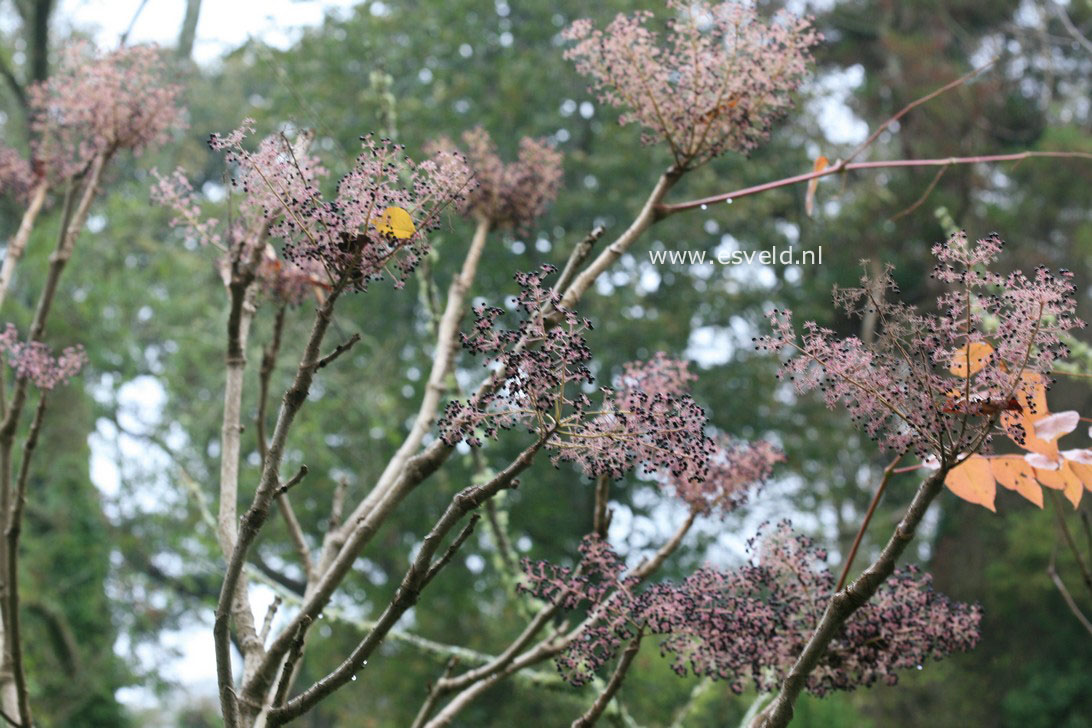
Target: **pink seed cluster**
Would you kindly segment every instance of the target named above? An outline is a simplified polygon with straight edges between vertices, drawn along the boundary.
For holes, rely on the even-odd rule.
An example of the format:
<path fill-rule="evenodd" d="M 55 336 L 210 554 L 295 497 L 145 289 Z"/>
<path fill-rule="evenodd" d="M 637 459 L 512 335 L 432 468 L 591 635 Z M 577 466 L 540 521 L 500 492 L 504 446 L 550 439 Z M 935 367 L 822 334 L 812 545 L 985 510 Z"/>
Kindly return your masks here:
<path fill-rule="evenodd" d="M 485 129 L 479 126 L 462 134 L 463 147 L 461 151 L 473 172 L 477 187 L 468 195 L 467 214 L 488 220 L 492 227 L 524 230 L 538 218 L 556 197 L 562 181 L 562 154 L 544 140 L 525 137 L 520 140 L 517 160 L 507 163 L 503 162 L 491 137 Z M 456 144 L 449 139 L 440 138 L 431 147 L 438 151 L 456 151 Z"/>
<path fill-rule="evenodd" d="M 228 163 L 235 168 L 233 183 L 244 195 L 243 209 L 249 217 L 264 220 L 272 237 L 284 241 L 284 258 L 305 268 L 318 263 L 334 281 L 345 279 L 352 288 L 364 291 L 370 281 L 390 276 L 399 288 L 427 251 L 427 233 L 439 226 L 440 213 L 447 209 L 462 209 L 468 191 L 473 187 L 472 174 L 458 155 L 444 152 L 418 165 L 405 154 L 403 146 L 367 135 L 361 138 L 363 150 L 350 169 L 338 182 L 333 197 L 325 196 L 317 180 L 324 172 L 314 159 L 301 160 L 282 134 L 265 138 L 252 153 L 242 143 L 253 128 L 248 119 L 241 128 L 225 136 L 212 135 L 209 146 L 225 152 Z M 414 223 L 412 232 L 396 232 L 383 222 L 386 211 L 394 206 L 407 212 Z"/>
<path fill-rule="evenodd" d="M 521 290 L 513 303 L 519 322 L 509 329 L 502 324 L 505 309 L 478 305 L 472 332 L 462 334 L 462 345 L 473 353 L 486 355 L 482 365 L 491 370 L 495 385 L 474 398 L 449 403 L 440 422 L 440 435 L 450 446 L 462 441 L 478 447 L 485 438 L 496 438 L 500 430 L 523 427 L 543 438 L 555 464 L 572 461 L 588 476 L 606 475 L 617 479 L 635 466 L 700 512 L 729 511 L 739 503 L 747 486 L 766 477 L 781 454 L 767 443 L 749 444 L 707 434 L 709 424 L 705 413 L 688 392 L 692 377 L 686 363 L 659 353 L 647 362 L 627 363 L 614 388 L 592 389 L 591 352 L 584 334 L 592 324 L 561 305 L 560 296 L 544 282 L 556 269 L 544 265 L 538 272 L 516 274 Z M 559 315 L 559 324 L 550 326 L 549 315 Z"/>
<path fill-rule="evenodd" d="M 67 347 L 56 358 L 46 345 L 38 341 L 26 342 L 21 340 L 14 325 L 8 323 L 0 336 L 0 350 L 8 364 L 14 371 L 17 378 L 30 380 L 34 385 L 44 390 L 51 390 L 77 374 L 87 361 L 87 357 L 82 346 Z"/>
<path fill-rule="evenodd" d="M 762 692 L 776 690 L 816 625 L 835 585 L 823 551 L 783 521 L 766 534 L 764 527 L 750 544 L 751 562 L 732 570 L 702 567 L 680 583 L 665 582 L 640 589 L 634 578 L 625 574 L 622 559 L 596 536 L 586 537 L 581 547 L 582 560 L 575 569 L 542 562 L 524 561 L 526 583 L 520 588 L 566 609 L 587 609 L 587 627 L 557 658 L 558 669 L 573 684 L 582 685 L 617 654 L 622 644 L 638 630 L 661 637 L 661 653 L 670 656 L 675 673 L 700 675 L 726 681 L 737 694 L 750 686 Z M 806 689 L 817 695 L 883 682 L 893 685 L 899 671 L 970 649 L 978 642 L 981 613 L 979 607 L 954 602 L 931 588 L 929 576 L 912 566 L 898 570 L 881 588 L 874 599 L 857 611 L 833 640 L 817 668 L 810 674 Z"/>
<path fill-rule="evenodd" d="M 578 20 L 563 32 L 565 38 L 575 43 L 564 55 L 575 62 L 577 71 L 592 78 L 592 88 L 603 103 L 624 109 L 619 123 L 640 125 L 645 143 L 667 142 L 680 169 L 695 166 L 729 151 L 747 153 L 767 138 L 772 124 L 792 106 L 791 94 L 804 79 L 812 47 L 821 39 L 808 22 L 782 11 L 767 23 L 759 17 L 752 2 L 696 2 L 669 0 L 666 7 L 673 17 L 668 20 L 665 37 L 648 27 L 654 15 L 647 11 L 618 15 L 603 31 L 595 28 L 590 20 Z"/>
<path fill-rule="evenodd" d="M 879 334 L 870 345 L 855 337 L 839 338 L 830 330 L 808 321 L 798 338 L 790 310 L 775 310 L 769 315 L 773 333 L 755 340 L 760 350 L 791 353 L 778 376 L 792 383 L 798 393 L 819 389 L 830 407 L 843 406 L 856 424 L 886 448 L 952 462 L 961 454 L 989 444 L 999 417 L 982 403 L 1006 406 L 1014 398 L 1021 407 L 1034 407 L 1031 394 L 1020 389 L 1023 372 L 1048 374 L 1054 361 L 1069 354 L 1061 339 L 1063 332 L 1085 325 L 1077 316 L 1071 272 L 1052 273 L 1040 266 L 1030 277 L 1018 271 L 1005 276 L 989 270 L 1003 247 L 996 233 L 971 245 L 963 232 L 932 248 L 938 261 L 931 276 L 950 289 L 937 299 L 937 313 L 926 313 L 891 298 L 900 293 L 888 268 L 877 278 L 864 277 L 859 288 L 835 290 L 835 301 L 850 317 L 877 316 Z M 967 357 L 966 347 L 988 342 L 994 350 L 968 377 L 954 375 L 949 368 Z M 1014 417 L 1007 434 L 1019 441 L 1024 438 Z"/>
<path fill-rule="evenodd" d="M 35 167 L 52 179 L 63 179 L 82 172 L 96 155 L 108 155 L 120 150 L 139 151 L 164 140 L 170 129 L 181 124 L 181 110 L 177 103 L 182 87 L 168 82 L 167 62 L 158 48 L 143 45 L 120 48 L 98 56 L 88 43 L 71 43 L 63 50 L 57 69 L 47 80 L 30 88 L 28 94 L 33 136 L 32 148 Z"/>

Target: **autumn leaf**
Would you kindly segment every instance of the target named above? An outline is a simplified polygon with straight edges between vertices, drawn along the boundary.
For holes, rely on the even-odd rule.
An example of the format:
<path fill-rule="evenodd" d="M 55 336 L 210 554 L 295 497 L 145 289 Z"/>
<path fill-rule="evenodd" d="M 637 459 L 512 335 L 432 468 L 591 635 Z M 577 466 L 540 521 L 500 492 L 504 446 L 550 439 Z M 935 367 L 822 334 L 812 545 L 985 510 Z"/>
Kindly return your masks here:
<path fill-rule="evenodd" d="M 1041 486 L 1036 480 L 1034 469 L 1021 455 L 1006 455 L 990 458 L 989 462 L 992 475 L 1003 487 L 1016 492 L 1039 507 L 1043 508 L 1043 498 Z"/>
<path fill-rule="evenodd" d="M 809 180 L 807 187 L 805 201 L 805 212 L 808 217 L 813 216 L 815 196 L 820 177 L 815 177 Z M 816 160 L 813 167 L 813 173 L 817 173 L 826 169 L 829 165 L 829 160 L 824 156 L 819 156 Z"/>
<path fill-rule="evenodd" d="M 971 456 L 948 473 L 945 479 L 945 484 L 952 493 L 963 500 L 980 505 L 995 512 L 996 481 L 989 460 L 978 454 Z"/>
<path fill-rule="evenodd" d="M 408 239 L 417 231 L 412 218 L 406 210 L 400 207 L 393 206 L 386 208 L 382 215 L 373 219 L 373 223 L 379 232 L 400 239 Z"/>
<path fill-rule="evenodd" d="M 1045 380 L 1039 373 L 1024 371 L 1021 376 L 1021 383 L 1015 399 L 1023 406 L 1021 411 L 1007 411 L 1002 413 L 1001 422 L 1003 427 L 1011 433 L 1018 425 L 1023 431 L 1023 441 L 1016 443 L 1024 449 L 1054 459 L 1058 458 L 1058 446 L 1056 442 L 1043 439 L 1036 434 L 1035 423 L 1049 415 L 1049 410 L 1047 406 Z"/>
<path fill-rule="evenodd" d="M 994 351 L 993 347 L 989 343 L 982 341 L 974 341 L 969 343 L 953 352 L 949 370 L 951 374 L 964 378 L 974 375 L 985 367 Z"/>

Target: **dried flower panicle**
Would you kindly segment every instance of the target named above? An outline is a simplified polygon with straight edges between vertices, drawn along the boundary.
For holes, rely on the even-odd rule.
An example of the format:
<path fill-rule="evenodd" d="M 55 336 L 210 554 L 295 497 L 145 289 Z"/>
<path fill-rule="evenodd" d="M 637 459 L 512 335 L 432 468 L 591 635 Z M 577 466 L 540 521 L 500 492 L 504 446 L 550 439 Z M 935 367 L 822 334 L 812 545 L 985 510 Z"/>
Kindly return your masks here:
<path fill-rule="evenodd" d="M 752 2 L 711 3 L 668 0 L 666 8 L 676 16 L 667 21 L 666 40 L 648 27 L 653 14 L 647 11 L 618 15 L 603 31 L 595 28 L 590 20 L 578 20 L 563 32 L 566 39 L 576 42 L 564 55 L 575 62 L 577 71 L 592 78 L 592 87 L 603 103 L 624 109 L 619 123 L 640 125 L 644 143 L 667 142 L 680 168 L 693 167 L 729 151 L 747 153 L 765 140 L 774 121 L 791 108 L 791 93 L 802 83 L 810 58 L 810 48 L 821 39 L 806 20 L 781 11 L 768 23 L 760 19 Z"/>
<path fill-rule="evenodd" d="M 172 211 L 173 215 L 170 221 L 170 227 L 181 229 L 185 234 L 187 241 L 220 248 L 224 247 L 218 219 L 204 215 L 197 194 L 188 178 L 182 169 L 176 169 L 168 175 L 163 175 L 154 167 L 150 172 L 155 182 L 149 191 L 152 201 Z"/>
<path fill-rule="evenodd" d="M 96 155 L 109 155 L 119 150 L 139 151 L 164 140 L 170 129 L 181 125 L 181 110 L 178 104 L 181 87 L 167 82 L 167 63 L 161 51 L 153 46 L 143 45 L 123 47 L 98 56 L 89 43 L 77 42 L 68 45 L 62 53 L 57 69 L 47 80 L 29 87 L 28 94 L 33 136 L 32 147 L 35 167 L 54 180 L 64 179 L 82 172 Z"/>
<path fill-rule="evenodd" d="M 467 214 L 488 220 L 493 227 L 524 230 L 539 217 L 556 197 L 562 180 L 562 153 L 543 140 L 525 137 L 520 140 L 517 160 L 506 164 L 501 160 L 494 142 L 486 130 L 479 126 L 465 132 L 462 137 L 464 147 L 462 153 L 474 174 L 478 186 L 468 195 Z M 431 145 L 431 149 L 438 151 L 456 151 L 456 145 L 450 139 L 441 138 Z"/>
<path fill-rule="evenodd" d="M 8 323 L 0 336 L 0 350 L 8 364 L 14 371 L 17 378 L 27 379 L 42 390 L 51 390 L 77 374 L 87 361 L 87 357 L 83 347 L 79 345 L 65 348 L 56 358 L 44 343 L 38 341 L 26 342 L 20 339 L 17 331 L 13 324 Z"/>
<path fill-rule="evenodd" d="M 728 571 L 704 566 L 680 583 L 657 583 L 638 592 L 634 578 L 625 574 L 621 558 L 596 536 L 586 537 L 581 547 L 582 560 L 576 569 L 525 560 L 523 590 L 568 609 L 586 608 L 589 628 L 556 659 L 559 670 L 572 684 L 583 685 L 639 630 L 662 637 L 660 653 L 672 656 L 672 667 L 678 675 L 694 674 L 724 680 L 739 694 L 752 684 L 760 693 L 776 690 L 820 619 L 835 582 L 825 565 L 826 553 L 783 521 L 767 534 L 764 529 L 750 543 L 752 562 Z M 814 695 L 897 681 L 897 672 L 973 648 L 979 638 L 980 607 L 954 602 L 931 588 L 929 576 L 910 566 L 900 570 L 882 586 L 875 598 L 855 612 L 835 638 L 805 686 Z"/>
<path fill-rule="evenodd" d="M 232 183 L 244 193 L 243 210 L 249 217 L 264 220 L 270 236 L 283 240 L 285 259 L 305 267 L 308 261 L 320 264 L 335 282 L 344 278 L 353 289 L 365 290 L 369 282 L 389 275 L 399 288 L 427 251 L 427 233 L 438 226 L 441 213 L 447 209 L 460 210 L 473 183 L 471 173 L 458 155 L 444 152 L 418 165 L 405 155 L 403 146 L 367 135 L 361 138 L 363 150 L 347 173 L 339 180 L 334 196 L 329 200 L 322 192 L 316 179 L 324 173 L 316 159 L 301 159 L 282 135 L 266 137 L 252 153 L 243 146 L 244 139 L 254 130 L 250 120 L 227 136 L 212 135 L 209 146 L 226 154 L 227 161 L 236 168 Z M 389 220 L 392 207 L 405 213 L 411 224 Z"/>
<path fill-rule="evenodd" d="M 514 301 L 521 318 L 515 328 L 501 328 L 502 308 L 477 306 L 473 331 L 462 335 L 463 346 L 475 354 L 486 354 L 483 365 L 492 369 L 497 385 L 471 400 L 450 402 L 440 422 L 440 435 L 450 446 L 462 441 L 478 447 L 484 438 L 496 438 L 500 430 L 522 426 L 544 438 L 554 463 L 573 462 L 588 476 L 607 475 L 616 479 L 637 466 L 699 512 L 729 511 L 739 503 L 747 486 L 766 477 L 781 454 L 767 444 L 752 445 L 707 435 L 707 415 L 688 392 L 692 376 L 685 363 L 660 353 L 648 361 L 627 363 L 614 388 L 601 388 L 595 405 L 587 390 L 594 380 L 588 367 L 591 355 L 584 333 L 592 324 L 561 305 L 560 296 L 544 282 L 556 269 L 544 265 L 538 272 L 516 274 L 521 291 Z M 558 312 L 561 323 L 551 328 L 546 311 Z"/>
<path fill-rule="evenodd" d="M 784 363 L 778 377 L 793 382 L 797 393 L 820 389 L 829 407 L 844 406 L 853 420 L 884 447 L 951 464 L 967 454 L 988 447 L 999 423 L 1017 442 L 1023 438 L 1018 419 L 1001 417 L 1007 409 L 1034 408 L 1034 392 L 1025 390 L 1026 373 L 1047 374 L 1053 362 L 1069 353 L 1059 337 L 1067 330 L 1085 325 L 1075 315 L 1074 287 L 1068 270 L 1053 274 L 1040 266 L 1031 278 L 1018 271 L 1003 277 L 988 268 L 996 259 L 1003 245 L 996 233 L 971 245 L 962 232 L 932 250 L 938 261 L 931 276 L 951 288 L 938 299 L 938 312 L 933 314 L 887 299 L 899 291 L 888 269 L 878 279 L 862 278 L 862 287 L 835 291 L 835 300 L 851 317 L 876 312 L 881 332 L 871 346 L 854 337 L 839 339 L 829 330 L 807 321 L 798 340 L 790 311 L 774 310 L 770 315 L 773 334 L 756 339 L 758 348 L 770 351 L 790 350 L 796 354 Z"/>
<path fill-rule="evenodd" d="M 557 269 L 552 265 L 542 265 L 538 271 L 517 273 L 514 278 L 521 289 L 513 303 L 521 318 L 514 328 L 501 328 L 501 318 L 505 312 L 500 307 L 480 305 L 474 307 L 475 322 L 471 333 L 460 333 L 463 347 L 475 354 L 485 354 L 483 366 L 491 368 L 500 385 L 468 401 L 452 401 L 440 421 L 441 438 L 452 445 L 464 440 L 473 446 L 482 445 L 482 437 L 495 438 L 500 430 L 522 425 L 544 434 L 554 429 L 561 410 L 580 412 L 591 404 L 580 385 L 592 383 L 593 378 L 587 365 L 592 356 L 583 334 L 592 324 L 560 305 L 560 296 L 544 283 Z M 561 315 L 561 324 L 551 328 L 546 317 L 546 307 L 552 307 Z"/>

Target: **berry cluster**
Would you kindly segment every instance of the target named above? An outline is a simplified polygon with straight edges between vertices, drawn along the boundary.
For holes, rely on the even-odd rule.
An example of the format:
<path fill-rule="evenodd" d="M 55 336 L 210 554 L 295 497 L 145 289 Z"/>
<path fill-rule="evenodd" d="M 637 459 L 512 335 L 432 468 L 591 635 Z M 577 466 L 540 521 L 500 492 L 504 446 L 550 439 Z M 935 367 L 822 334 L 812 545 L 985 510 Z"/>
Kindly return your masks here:
<path fill-rule="evenodd" d="M 672 667 L 680 676 L 691 673 L 726 681 L 737 694 L 752 684 L 760 693 L 776 690 L 817 624 L 833 590 L 834 578 L 825 565 L 826 553 L 782 521 L 766 535 L 761 531 L 750 543 L 752 562 L 730 571 L 703 567 L 680 583 L 658 583 L 639 591 L 635 578 L 625 574 L 622 558 L 596 536 L 587 536 L 581 547 L 582 560 L 576 569 L 525 560 L 523 590 L 567 609 L 587 608 L 587 626 L 556 660 L 559 671 L 574 685 L 583 685 L 639 630 L 662 637 L 661 653 L 672 656 Z M 897 672 L 971 648 L 977 643 L 980 608 L 955 602 L 931 588 L 929 576 L 910 566 L 899 571 L 848 620 L 806 682 L 808 691 L 816 695 L 897 680 Z"/>

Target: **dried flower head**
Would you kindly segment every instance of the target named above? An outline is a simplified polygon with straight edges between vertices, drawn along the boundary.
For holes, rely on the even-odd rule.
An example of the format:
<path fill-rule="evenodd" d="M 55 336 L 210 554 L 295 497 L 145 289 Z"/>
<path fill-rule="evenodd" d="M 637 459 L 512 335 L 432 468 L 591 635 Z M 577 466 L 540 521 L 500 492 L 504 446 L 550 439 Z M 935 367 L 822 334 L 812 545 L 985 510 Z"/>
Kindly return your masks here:
<path fill-rule="evenodd" d="M 8 364 L 14 371 L 17 378 L 25 378 L 41 389 L 50 390 L 74 376 L 88 360 L 82 346 L 67 347 L 55 358 L 46 345 L 38 341 L 26 342 L 21 340 L 14 325 L 8 323 L 0 336 L 0 350 Z"/>
<path fill-rule="evenodd" d="M 282 134 L 265 138 L 252 153 L 243 146 L 244 139 L 253 129 L 248 119 L 241 128 L 225 136 L 211 135 L 210 147 L 225 152 L 229 163 L 235 167 L 233 183 L 245 196 L 240 209 L 247 218 L 261 220 L 271 237 L 283 240 L 286 259 L 303 267 L 319 263 L 333 280 L 364 291 L 369 281 L 389 275 L 399 287 L 427 250 L 427 233 L 438 226 L 441 212 L 449 208 L 460 209 L 467 191 L 473 187 L 470 171 L 456 154 L 444 153 L 418 165 L 405 155 L 403 147 L 387 140 L 362 137 L 363 150 L 348 173 L 339 180 L 334 198 L 324 197 L 317 180 L 324 172 L 316 160 L 297 153 Z"/>
<path fill-rule="evenodd" d="M 562 179 L 562 154 L 544 140 L 525 137 L 520 140 L 518 159 L 506 165 L 499 156 L 495 144 L 486 130 L 480 126 L 463 133 L 464 148 L 462 152 L 474 174 L 478 186 L 468 197 L 467 213 L 488 220 L 493 227 L 523 230 L 545 211 L 546 207 L 556 198 Z M 455 145 L 450 139 L 441 138 L 430 147 L 439 151 L 455 151 Z"/>
<path fill-rule="evenodd" d="M 1005 277 L 989 270 L 1003 244 L 994 234 L 971 246 L 962 232 L 932 250 L 939 261 L 932 275 L 951 290 L 938 298 L 938 313 L 921 313 L 915 308 L 887 299 L 899 291 L 888 269 L 877 279 L 863 278 L 861 288 L 835 291 L 835 301 L 852 317 L 874 312 L 880 323 L 880 334 L 871 346 L 854 337 L 839 339 L 830 331 L 808 321 L 798 342 L 789 310 L 770 313 L 773 334 L 756 340 L 759 348 L 773 351 L 790 350 L 796 354 L 783 365 L 779 377 L 793 381 L 797 392 L 820 389 L 831 409 L 839 404 L 848 410 L 853 421 L 884 446 L 900 452 L 912 451 L 924 459 L 932 457 L 950 466 L 968 454 L 988 446 L 999 425 L 1018 442 L 1024 438 L 1019 419 L 1002 417 L 1008 411 L 1036 407 L 1034 392 L 1025 386 L 1030 374 L 1047 374 L 1054 360 L 1069 353 L 1059 338 L 1065 331 L 1084 325 L 1076 316 L 1072 275 L 1064 270 L 1055 275 L 1040 266 L 1030 278 L 1018 271 Z"/>
<path fill-rule="evenodd" d="M 63 51 L 58 68 L 47 80 L 30 88 L 28 93 L 34 140 L 32 145 L 34 162 L 52 179 L 61 179 L 80 173 L 96 155 L 108 155 L 123 149 L 139 151 L 164 139 L 168 131 L 181 124 L 181 111 L 177 103 L 181 87 L 167 82 L 167 66 L 162 54 L 155 46 L 126 46 L 97 57 L 89 43 L 72 43 Z"/>
<path fill-rule="evenodd" d="M 791 93 L 800 85 L 811 57 L 809 49 L 821 39 L 807 21 L 781 11 L 768 24 L 759 18 L 752 2 L 711 3 L 669 0 L 666 7 L 676 15 L 667 22 L 666 40 L 648 27 L 652 12 L 621 13 L 603 30 L 595 29 L 589 20 L 575 21 L 563 34 L 576 43 L 565 54 L 582 74 L 592 77 L 592 87 L 603 103 L 624 109 L 619 123 L 641 125 L 645 143 L 668 142 L 679 168 L 693 167 L 728 151 L 749 152 L 768 136 L 772 123 L 792 105 Z"/>
<path fill-rule="evenodd" d="M 672 656 L 672 668 L 680 675 L 691 673 L 726 681 L 737 694 L 752 684 L 760 693 L 776 690 L 817 624 L 834 587 L 834 578 L 825 565 L 826 553 L 783 521 L 766 535 L 763 528 L 750 544 L 752 562 L 733 570 L 701 568 L 681 583 L 660 583 L 638 591 L 636 579 L 625 574 L 622 559 L 596 536 L 586 537 L 581 547 L 582 560 L 576 569 L 524 560 L 525 583 L 520 588 L 566 609 L 587 608 L 587 626 L 556 659 L 559 670 L 573 685 L 585 684 L 599 668 L 615 656 L 623 643 L 639 630 L 662 637 L 661 653 Z M 981 609 L 956 602 L 931 589 L 929 576 L 910 566 L 898 571 L 871 600 L 852 615 L 807 680 L 807 690 L 815 695 L 897 680 L 897 671 L 970 649 L 977 643 Z"/>

